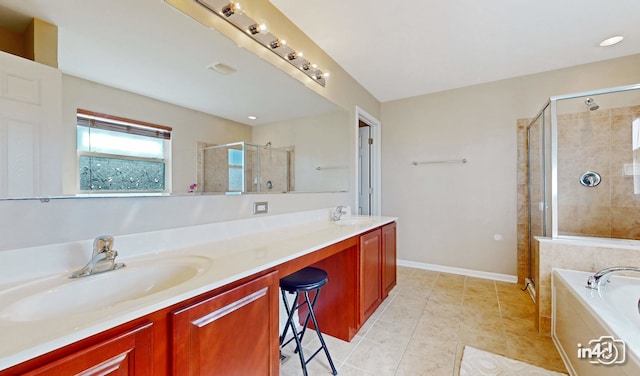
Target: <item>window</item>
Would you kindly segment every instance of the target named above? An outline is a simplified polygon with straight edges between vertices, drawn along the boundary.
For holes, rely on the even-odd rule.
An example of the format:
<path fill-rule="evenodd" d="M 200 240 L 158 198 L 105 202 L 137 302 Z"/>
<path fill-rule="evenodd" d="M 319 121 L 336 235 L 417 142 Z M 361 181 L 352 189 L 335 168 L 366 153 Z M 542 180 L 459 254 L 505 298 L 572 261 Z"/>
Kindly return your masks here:
<path fill-rule="evenodd" d="M 165 193 L 170 191 L 168 180 L 171 128 L 78 109 L 77 114 L 77 148 L 79 172 L 79 192 L 84 193 L 122 193 L 126 192 L 149 193 Z"/>

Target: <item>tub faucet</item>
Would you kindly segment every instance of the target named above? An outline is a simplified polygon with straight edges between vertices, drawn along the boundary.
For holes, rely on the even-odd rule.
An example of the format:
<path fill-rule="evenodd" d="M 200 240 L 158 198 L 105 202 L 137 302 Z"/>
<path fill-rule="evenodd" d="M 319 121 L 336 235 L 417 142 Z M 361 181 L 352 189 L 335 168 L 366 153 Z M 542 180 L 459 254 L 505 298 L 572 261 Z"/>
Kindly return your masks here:
<path fill-rule="evenodd" d="M 597 272 L 588 278 L 586 287 L 593 289 L 597 289 L 605 283 L 609 282 L 609 277 L 613 274 L 619 272 L 640 272 L 640 268 L 636 267 L 628 266 L 617 266 L 603 269 Z"/>
<path fill-rule="evenodd" d="M 119 255 L 117 251 L 112 249 L 114 240 L 113 236 L 103 235 L 94 239 L 93 248 L 93 255 L 91 259 L 85 267 L 72 273 L 68 278 L 79 278 L 103 272 L 119 269 L 126 265 L 122 263 L 115 263 L 115 258 Z"/>
<path fill-rule="evenodd" d="M 337 206 L 333 212 L 331 217 L 332 221 L 339 221 L 342 216 L 342 215 L 347 214 L 347 210 L 345 206 Z"/>

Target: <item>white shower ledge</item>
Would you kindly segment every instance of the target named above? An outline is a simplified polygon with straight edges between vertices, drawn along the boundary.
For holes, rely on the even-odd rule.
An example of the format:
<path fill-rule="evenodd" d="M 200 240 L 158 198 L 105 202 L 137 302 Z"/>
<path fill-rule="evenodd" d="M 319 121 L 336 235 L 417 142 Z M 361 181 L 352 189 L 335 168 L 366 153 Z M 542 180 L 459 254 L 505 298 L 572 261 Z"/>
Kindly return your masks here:
<path fill-rule="evenodd" d="M 170 259 L 179 256 L 194 256 L 211 260 L 211 266 L 197 277 L 165 290 L 139 298 L 129 300 L 98 310 L 87 308 L 87 312 L 79 312 L 63 319 L 51 318 L 29 321 L 13 321 L 0 317 L 0 332 L 11 341 L 0 341 L 0 370 L 4 369 L 119 325 L 246 277 L 394 221 L 395 217 L 372 217 L 374 222 L 349 225 L 336 225 L 329 220 L 330 208 L 312 211 L 260 217 L 127 235 L 115 236 L 114 248 L 119 252 L 118 262 L 133 263 L 141 259 Z M 5 251 L 1 252 L 4 272 L 0 274 L 0 307 L 7 307 L 11 302 L 3 295 L 9 290 L 46 277 L 65 278 L 73 271 L 83 267 L 90 257 L 93 239 L 81 241 Z M 45 310 L 52 307 L 39 307 Z"/>

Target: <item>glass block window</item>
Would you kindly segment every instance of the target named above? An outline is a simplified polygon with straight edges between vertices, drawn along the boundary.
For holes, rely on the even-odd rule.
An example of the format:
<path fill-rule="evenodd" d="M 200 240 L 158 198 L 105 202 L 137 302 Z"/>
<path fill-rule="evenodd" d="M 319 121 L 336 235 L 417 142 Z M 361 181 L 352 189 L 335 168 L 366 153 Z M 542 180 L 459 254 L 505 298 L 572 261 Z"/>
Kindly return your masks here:
<path fill-rule="evenodd" d="M 77 111 L 77 146 L 79 173 L 79 192 L 84 193 L 118 193 L 133 192 L 166 193 L 170 190 L 167 181 L 167 172 L 170 168 L 169 163 L 171 128 L 82 110 Z"/>

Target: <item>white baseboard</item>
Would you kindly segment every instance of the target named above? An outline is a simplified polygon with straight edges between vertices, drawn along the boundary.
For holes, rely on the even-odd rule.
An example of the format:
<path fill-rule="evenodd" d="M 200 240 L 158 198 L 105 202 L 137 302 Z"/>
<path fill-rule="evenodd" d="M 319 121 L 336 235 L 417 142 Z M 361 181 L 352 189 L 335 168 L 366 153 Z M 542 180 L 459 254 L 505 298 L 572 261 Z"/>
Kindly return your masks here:
<path fill-rule="evenodd" d="M 403 260 L 397 260 L 397 265 L 402 266 L 435 271 L 448 273 L 468 276 L 473 277 L 493 280 L 511 283 L 517 283 L 517 276 L 475 270 L 434 264 L 425 263 Z"/>

